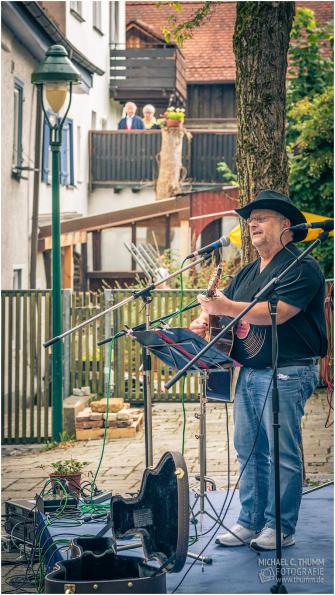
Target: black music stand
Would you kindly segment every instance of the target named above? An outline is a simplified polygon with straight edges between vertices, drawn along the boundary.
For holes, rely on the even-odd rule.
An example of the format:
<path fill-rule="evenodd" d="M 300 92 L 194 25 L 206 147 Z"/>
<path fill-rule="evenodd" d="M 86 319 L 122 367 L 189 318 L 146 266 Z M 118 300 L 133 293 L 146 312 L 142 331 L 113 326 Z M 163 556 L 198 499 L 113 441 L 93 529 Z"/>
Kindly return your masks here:
<path fill-rule="evenodd" d="M 218 521 L 216 513 L 206 493 L 207 483 L 215 487 L 214 483 L 206 474 L 206 403 L 208 398 L 226 401 L 230 402 L 230 389 L 234 364 L 233 360 L 214 345 L 206 352 L 205 356 L 197 361 L 189 370 L 200 374 L 200 413 L 194 415 L 199 421 L 199 433 L 197 437 L 199 441 L 199 458 L 200 474 L 195 478 L 200 480 L 200 488 L 192 508 L 193 521 L 199 514 L 201 520 L 204 513 L 214 521 Z M 130 330 L 130 335 L 171 368 L 179 370 L 195 356 L 208 343 L 189 329 L 177 327 L 173 328 L 159 328 L 142 331 Z M 213 510 L 215 517 L 205 510 L 205 500 Z M 193 514 L 194 509 L 199 499 L 199 509 L 197 513 Z"/>

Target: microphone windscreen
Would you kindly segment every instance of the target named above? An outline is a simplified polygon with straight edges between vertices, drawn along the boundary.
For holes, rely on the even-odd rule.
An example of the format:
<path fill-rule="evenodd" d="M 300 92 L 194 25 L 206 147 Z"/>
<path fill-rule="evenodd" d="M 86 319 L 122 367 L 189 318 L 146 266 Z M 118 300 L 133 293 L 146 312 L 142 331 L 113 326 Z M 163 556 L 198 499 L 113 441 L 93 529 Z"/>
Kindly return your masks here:
<path fill-rule="evenodd" d="M 223 247 L 225 247 L 229 246 L 231 242 L 230 243 L 230 238 L 228 237 L 222 236 L 220 240 L 221 243 Z"/>

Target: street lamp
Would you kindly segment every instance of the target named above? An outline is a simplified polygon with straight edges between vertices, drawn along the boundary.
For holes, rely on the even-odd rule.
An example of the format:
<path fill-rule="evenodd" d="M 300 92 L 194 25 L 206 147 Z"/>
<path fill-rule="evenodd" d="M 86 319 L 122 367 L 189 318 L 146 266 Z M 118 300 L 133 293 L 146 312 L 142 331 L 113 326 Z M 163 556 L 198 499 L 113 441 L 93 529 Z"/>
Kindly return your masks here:
<path fill-rule="evenodd" d="M 80 74 L 72 64 L 64 47 L 60 45 L 53 45 L 48 49 L 44 60 L 32 74 L 31 79 L 32 83 L 41 87 L 40 95 L 42 109 L 50 131 L 50 144 L 52 155 L 52 327 L 53 337 L 62 334 L 62 304 L 61 281 L 60 212 L 59 190 L 60 182 L 60 152 L 62 141 L 62 131 L 63 125 L 70 108 L 72 97 L 72 85 L 80 82 Z M 63 414 L 62 391 L 63 377 L 62 342 L 57 340 L 52 349 L 52 439 L 58 442 L 63 428 Z M 67 107 L 62 117 L 57 117 L 67 99 Z M 45 103 L 49 105 L 50 110 L 53 114 L 48 113 Z"/>

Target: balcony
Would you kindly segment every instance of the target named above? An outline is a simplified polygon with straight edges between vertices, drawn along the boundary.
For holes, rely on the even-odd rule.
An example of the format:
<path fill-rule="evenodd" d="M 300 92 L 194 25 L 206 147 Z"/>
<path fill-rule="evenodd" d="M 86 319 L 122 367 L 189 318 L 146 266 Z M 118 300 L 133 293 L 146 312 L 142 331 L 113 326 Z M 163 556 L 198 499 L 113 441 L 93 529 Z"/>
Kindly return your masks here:
<path fill-rule="evenodd" d="M 122 102 L 133 101 L 141 107 L 146 103 L 152 103 L 157 107 L 166 108 L 170 96 L 173 92 L 181 103 L 185 103 L 187 94 L 184 59 L 182 52 L 177 47 L 157 47 L 153 48 L 110 49 L 110 94 L 114 99 Z"/>
<path fill-rule="evenodd" d="M 121 131 L 90 131 L 90 188 L 124 186 L 152 182 L 157 179 L 158 175 L 157 155 L 159 154 L 161 145 L 161 130 L 145 131 Z M 198 184 L 217 184 L 222 182 L 222 176 L 217 170 L 217 163 L 224 159 L 231 169 L 235 169 L 236 134 L 229 131 L 225 132 L 210 130 L 190 130 L 192 137 L 190 146 L 184 139 L 183 156 L 183 162 L 186 172 L 186 181 Z"/>

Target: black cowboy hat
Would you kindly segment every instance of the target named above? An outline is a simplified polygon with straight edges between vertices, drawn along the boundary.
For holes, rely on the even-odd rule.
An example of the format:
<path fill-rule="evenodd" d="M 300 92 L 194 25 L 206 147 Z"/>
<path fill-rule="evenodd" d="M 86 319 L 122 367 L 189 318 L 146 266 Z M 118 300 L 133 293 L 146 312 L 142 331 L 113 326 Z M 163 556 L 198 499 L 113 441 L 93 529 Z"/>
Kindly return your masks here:
<path fill-rule="evenodd" d="M 269 209 L 280 213 L 289 219 L 292 225 L 296 225 L 304 223 L 307 223 L 306 219 L 302 212 L 296 207 L 295 207 L 290 199 L 282 193 L 270 190 L 265 190 L 260 192 L 254 200 L 243 207 L 234 210 L 243 218 L 248 219 L 252 210 L 257 209 Z M 307 236 L 308 230 L 301 230 L 293 230 L 293 240 L 296 242 L 304 240 Z"/>

